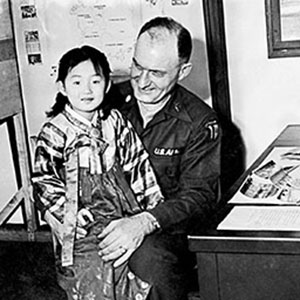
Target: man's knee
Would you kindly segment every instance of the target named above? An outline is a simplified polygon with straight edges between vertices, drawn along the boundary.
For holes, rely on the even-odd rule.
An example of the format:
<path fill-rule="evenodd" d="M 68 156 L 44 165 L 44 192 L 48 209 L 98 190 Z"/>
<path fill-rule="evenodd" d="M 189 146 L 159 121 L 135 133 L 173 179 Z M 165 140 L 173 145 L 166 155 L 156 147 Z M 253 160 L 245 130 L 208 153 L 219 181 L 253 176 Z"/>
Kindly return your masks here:
<path fill-rule="evenodd" d="M 142 244 L 135 252 L 129 260 L 129 266 L 132 271 L 146 279 L 156 281 L 161 280 L 165 276 L 172 277 L 172 275 L 177 276 L 183 276 L 188 272 L 186 271 L 194 265 L 194 254 L 188 251 L 186 236 L 164 234 L 160 233 L 156 233 L 146 237 Z"/>
<path fill-rule="evenodd" d="M 155 234 L 147 236 L 143 243 L 135 252 L 130 259 L 129 264 L 129 268 L 138 276 L 152 285 L 149 300 L 164 299 L 177 299 L 184 300 L 186 295 L 187 285 L 186 266 L 182 263 L 182 259 L 180 256 L 186 251 L 180 249 L 185 247 L 185 243 L 183 243 L 174 236 Z"/>

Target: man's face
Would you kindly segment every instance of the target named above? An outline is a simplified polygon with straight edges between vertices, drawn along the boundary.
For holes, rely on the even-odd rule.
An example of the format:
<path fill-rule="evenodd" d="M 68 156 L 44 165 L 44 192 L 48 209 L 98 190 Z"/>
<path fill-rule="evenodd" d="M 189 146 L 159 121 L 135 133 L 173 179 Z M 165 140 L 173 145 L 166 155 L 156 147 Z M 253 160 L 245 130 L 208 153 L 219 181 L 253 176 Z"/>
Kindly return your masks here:
<path fill-rule="evenodd" d="M 174 86 L 178 80 L 181 67 L 178 56 L 177 43 L 177 39 L 175 35 L 166 32 L 162 32 L 162 36 L 158 38 L 152 39 L 148 33 L 144 32 L 138 39 L 136 45 L 131 70 L 131 82 L 135 97 L 142 102 L 154 104 L 162 100 L 170 91 Z"/>

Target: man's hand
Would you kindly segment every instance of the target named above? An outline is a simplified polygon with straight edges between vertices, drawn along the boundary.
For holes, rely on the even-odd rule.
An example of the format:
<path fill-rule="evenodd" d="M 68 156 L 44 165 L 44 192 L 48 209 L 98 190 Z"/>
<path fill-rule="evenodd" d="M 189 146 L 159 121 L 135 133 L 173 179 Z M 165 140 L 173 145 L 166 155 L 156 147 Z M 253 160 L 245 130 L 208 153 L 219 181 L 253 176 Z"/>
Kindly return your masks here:
<path fill-rule="evenodd" d="M 99 254 L 104 261 L 116 260 L 114 263 L 114 268 L 119 266 L 129 259 L 132 254 L 141 244 L 145 236 L 153 232 L 156 228 L 154 224 L 155 219 L 149 212 L 144 212 L 128 218 L 124 218 L 112 221 L 103 231 L 98 237 L 102 240 L 99 245 L 100 250 Z"/>

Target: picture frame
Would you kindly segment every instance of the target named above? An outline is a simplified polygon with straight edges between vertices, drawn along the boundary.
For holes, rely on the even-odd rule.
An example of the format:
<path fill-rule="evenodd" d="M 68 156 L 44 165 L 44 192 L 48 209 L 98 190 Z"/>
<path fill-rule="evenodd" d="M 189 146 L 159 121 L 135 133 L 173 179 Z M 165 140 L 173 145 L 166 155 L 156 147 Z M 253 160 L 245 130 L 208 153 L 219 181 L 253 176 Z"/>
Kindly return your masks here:
<path fill-rule="evenodd" d="M 265 9 L 266 17 L 267 33 L 268 55 L 269 58 L 292 57 L 300 56 L 300 0 L 265 0 Z"/>

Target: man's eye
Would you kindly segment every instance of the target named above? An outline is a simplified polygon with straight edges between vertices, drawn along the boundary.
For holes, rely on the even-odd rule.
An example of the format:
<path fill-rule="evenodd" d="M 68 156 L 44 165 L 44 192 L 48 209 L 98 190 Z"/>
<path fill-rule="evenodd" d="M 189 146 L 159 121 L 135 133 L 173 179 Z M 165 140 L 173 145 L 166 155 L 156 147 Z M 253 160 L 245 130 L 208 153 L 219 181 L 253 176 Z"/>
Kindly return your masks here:
<path fill-rule="evenodd" d="M 73 81 L 73 85 L 80 85 L 80 81 Z"/>
<path fill-rule="evenodd" d="M 151 71 L 151 75 L 155 77 L 160 78 L 164 77 L 165 73 L 166 72 L 158 71 Z"/>
<path fill-rule="evenodd" d="M 142 71 L 143 71 L 143 68 L 139 65 L 135 63 L 134 62 L 134 66 L 137 70 Z"/>

